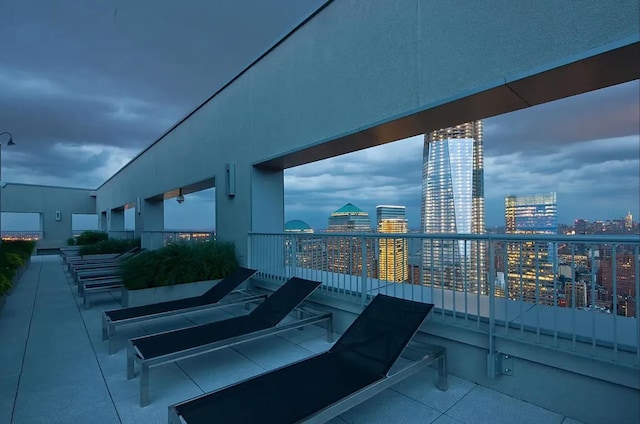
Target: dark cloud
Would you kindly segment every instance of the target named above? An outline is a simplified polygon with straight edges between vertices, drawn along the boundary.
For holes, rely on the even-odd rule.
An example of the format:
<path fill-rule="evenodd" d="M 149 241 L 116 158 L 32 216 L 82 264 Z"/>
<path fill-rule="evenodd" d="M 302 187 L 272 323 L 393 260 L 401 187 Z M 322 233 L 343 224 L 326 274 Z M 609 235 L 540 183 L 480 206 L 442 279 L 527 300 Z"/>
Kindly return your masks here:
<path fill-rule="evenodd" d="M 11 131 L 25 160 L 20 164 L 9 154 L 4 158 L 5 178 L 25 183 L 36 175 L 75 186 L 88 184 L 85 178 L 74 181 L 74 173 L 53 169 L 51 160 L 43 160 L 42 156 L 56 154 L 50 150 L 55 143 L 112 146 L 132 150 L 130 157 L 152 142 L 170 126 L 222 86 L 322 4 L 322 0 L 281 0 L 274 2 L 259 0 L 198 0 L 185 4 L 169 0 L 87 2 L 83 0 L 26 0 L 0 3 L 0 15 L 4 21 L 0 28 L 0 131 Z M 111 170 L 110 154 L 105 153 L 85 159 L 99 169 Z M 30 164 L 31 173 L 21 168 L 26 161 Z M 96 186 L 111 174 L 103 174 Z"/>
<path fill-rule="evenodd" d="M 485 120 L 485 151 L 488 156 L 506 154 L 525 150 L 531 154 L 546 154 L 559 151 L 564 145 L 593 140 L 621 137 L 633 135 L 637 137 L 640 130 L 638 116 L 640 116 L 640 84 L 637 80 L 624 84 L 575 96 L 550 103 L 502 115 Z"/>

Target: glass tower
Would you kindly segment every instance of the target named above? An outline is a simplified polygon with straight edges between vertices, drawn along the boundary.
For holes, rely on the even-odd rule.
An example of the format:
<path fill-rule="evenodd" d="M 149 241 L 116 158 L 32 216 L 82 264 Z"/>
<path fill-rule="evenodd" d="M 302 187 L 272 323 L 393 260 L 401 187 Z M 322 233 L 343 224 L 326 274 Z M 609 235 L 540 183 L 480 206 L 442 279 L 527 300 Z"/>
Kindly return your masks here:
<path fill-rule="evenodd" d="M 556 249 L 552 243 L 527 241 L 515 243 L 507 243 L 508 281 L 508 297 L 536 303 L 553 304 L 553 282 L 555 277 Z M 505 226 L 507 234 L 558 234 L 556 193 L 525 196 L 516 196 L 510 195 L 505 198 Z"/>
<path fill-rule="evenodd" d="M 389 238 L 380 238 L 378 244 L 378 278 L 385 281 L 400 282 L 406 281 L 408 277 L 408 253 L 407 238 L 401 238 L 397 239 Z M 376 206 L 377 224 L 377 229 L 378 233 L 408 233 L 408 226 L 406 218 L 406 206 L 380 205 Z"/>
<path fill-rule="evenodd" d="M 327 239 L 328 271 L 346 274 L 357 275 L 361 275 L 363 271 L 362 267 L 363 257 L 366 259 L 366 276 L 373 277 L 374 275 L 373 265 L 375 253 L 372 244 L 372 239 L 367 239 L 364 243 L 360 237 L 331 237 Z M 327 232 L 346 233 L 366 233 L 371 232 L 371 223 L 368 213 L 364 211 L 352 204 L 348 203 L 331 214 L 329 218 Z"/>
<path fill-rule="evenodd" d="M 423 170 L 421 212 L 421 228 L 424 234 L 483 234 L 485 230 L 483 165 L 483 130 L 482 121 L 473 121 L 463 124 L 438 130 L 425 135 L 423 155 Z M 442 238 L 435 238 L 424 241 L 422 250 L 423 262 L 423 284 L 438 286 L 458 290 L 486 292 L 484 267 L 486 254 L 484 243 L 477 241 L 467 241 Z"/>

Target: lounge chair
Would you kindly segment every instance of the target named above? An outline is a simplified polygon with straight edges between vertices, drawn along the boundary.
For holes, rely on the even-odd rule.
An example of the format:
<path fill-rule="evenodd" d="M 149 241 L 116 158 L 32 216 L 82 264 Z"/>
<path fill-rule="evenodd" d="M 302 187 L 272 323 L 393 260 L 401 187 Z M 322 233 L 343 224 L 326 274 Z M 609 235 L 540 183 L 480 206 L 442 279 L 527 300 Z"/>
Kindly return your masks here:
<path fill-rule="evenodd" d="M 338 415 L 434 362 L 439 361 L 439 389 L 447 390 L 445 361 L 446 351 L 444 347 L 431 347 L 416 355 L 406 355 L 415 361 L 390 376 L 390 371 L 434 305 L 394 298 L 378 294 L 329 351 L 266 373 L 169 407 L 169 424 L 185 423 L 189 424 L 218 423 L 230 424 L 259 422 L 284 424 L 293 423 L 322 423 Z"/>
<path fill-rule="evenodd" d="M 278 325 L 282 320 L 306 299 L 321 283 L 318 282 L 296 278 L 291 278 L 282 286 L 248 314 L 224 320 L 137 338 L 129 340 L 127 347 L 127 379 L 135 378 L 135 362 L 140 366 L 140 403 L 142 407 L 149 403 L 149 367 L 169 363 L 210 352 L 241 343 L 317 323 L 327 320 L 327 338 L 331 340 L 332 326 L 331 313 L 313 314 L 309 317 L 296 320 L 291 323 Z M 300 317 L 304 315 L 304 311 L 298 310 Z"/>
<path fill-rule="evenodd" d="M 116 291 L 120 292 L 124 286 L 123 280 L 119 275 L 114 277 L 104 278 L 93 280 L 82 281 L 79 285 L 82 289 L 81 294 L 83 298 L 84 309 L 89 309 L 91 306 L 91 298 L 96 294 Z"/>
<path fill-rule="evenodd" d="M 238 297 L 220 302 L 227 296 L 255 274 L 256 270 L 240 267 L 239 269 L 224 278 L 203 294 L 199 296 L 140 306 L 104 311 L 102 322 L 102 338 L 109 341 L 109 353 L 112 354 L 112 341 L 115 337 L 116 328 L 124 325 L 161 318 L 173 315 L 186 313 L 251 302 L 267 297 L 263 295 Z"/>

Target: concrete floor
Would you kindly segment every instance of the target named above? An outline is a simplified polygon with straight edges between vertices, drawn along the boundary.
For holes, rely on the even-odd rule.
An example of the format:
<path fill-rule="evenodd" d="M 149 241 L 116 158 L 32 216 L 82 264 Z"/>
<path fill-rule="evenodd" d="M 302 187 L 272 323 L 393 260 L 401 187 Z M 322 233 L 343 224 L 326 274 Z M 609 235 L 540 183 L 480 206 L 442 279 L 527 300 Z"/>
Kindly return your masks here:
<path fill-rule="evenodd" d="M 127 380 L 125 352 L 122 348 L 112 355 L 107 354 L 107 343 L 101 340 L 101 311 L 120 307 L 117 297 L 107 294 L 96 296 L 91 310 L 84 310 L 75 289 L 68 279 L 59 256 L 35 256 L 0 314 L 0 423 L 22 424 L 43 423 L 85 423 L 100 424 L 167 423 L 167 406 L 326 350 L 331 346 L 325 339 L 324 329 L 311 326 L 302 331 L 297 330 L 152 369 L 150 375 L 150 392 L 151 404 L 143 408 L 139 406 L 139 379 Z M 437 379 L 435 370 L 430 369 L 406 380 L 336 418 L 331 423 L 423 423 L 446 424 L 499 423 L 568 424 L 578 422 L 547 410 L 453 376 L 449 377 L 449 391 L 441 392 L 434 386 Z M 205 312 L 173 317 L 147 324 L 131 326 L 122 333 L 131 337 L 209 321 L 244 313 L 240 307 L 224 311 Z"/>

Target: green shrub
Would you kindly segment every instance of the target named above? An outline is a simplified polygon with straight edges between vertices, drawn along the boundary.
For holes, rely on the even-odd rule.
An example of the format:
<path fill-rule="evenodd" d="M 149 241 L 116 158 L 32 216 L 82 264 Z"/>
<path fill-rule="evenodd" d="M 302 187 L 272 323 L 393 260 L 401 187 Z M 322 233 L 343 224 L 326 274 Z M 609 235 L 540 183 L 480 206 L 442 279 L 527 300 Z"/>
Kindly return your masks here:
<path fill-rule="evenodd" d="M 76 245 L 76 241 L 75 238 L 71 237 L 72 238 L 68 238 L 66 242 L 67 246 L 74 246 Z"/>
<path fill-rule="evenodd" d="M 128 289 L 133 290 L 146 288 L 222 278 L 236 269 L 238 265 L 233 244 L 219 241 L 195 244 L 171 244 L 161 249 L 145 252 L 124 262 L 122 268 L 123 280 Z"/>
<path fill-rule="evenodd" d="M 0 244 L 0 295 L 5 294 L 11 287 L 11 281 L 15 278 L 17 269 L 24 265 L 31 255 L 35 247 L 35 242 L 31 241 L 17 240 L 3 241 Z"/>
<path fill-rule="evenodd" d="M 83 245 L 79 250 L 80 255 L 104 254 L 115 253 L 123 253 L 136 247 L 140 247 L 140 239 L 107 239 L 97 243 L 88 245 Z"/>
<path fill-rule="evenodd" d="M 15 278 L 16 274 L 16 268 L 13 268 L 4 264 L 0 265 L 0 275 L 4 276 L 6 278 L 10 281 L 11 281 Z"/>
<path fill-rule="evenodd" d="M 21 257 L 21 258 L 25 260 L 29 258 L 33 252 L 35 248 L 35 241 L 17 240 L 12 240 L 10 241 L 3 241 L 0 244 L 0 253 L 14 253 Z"/>
<path fill-rule="evenodd" d="M 11 281 L 5 276 L 1 274 L 0 275 L 0 296 L 4 295 L 5 294 L 10 290 L 12 286 Z"/>
<path fill-rule="evenodd" d="M 24 264 L 24 260 L 21 258 L 19 254 L 15 253 L 4 253 L 4 255 L 2 263 L 9 267 L 15 269 L 19 268 Z"/>
<path fill-rule="evenodd" d="M 95 244 L 104 241 L 108 239 L 108 233 L 100 231 L 84 231 L 77 237 L 75 241 L 75 245 L 79 245 L 82 246 Z"/>

